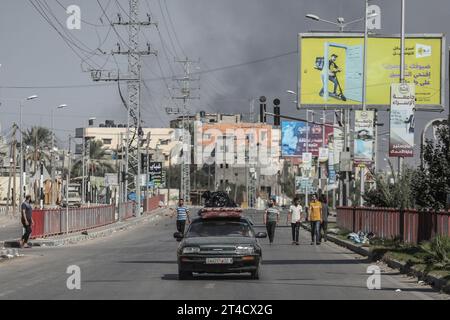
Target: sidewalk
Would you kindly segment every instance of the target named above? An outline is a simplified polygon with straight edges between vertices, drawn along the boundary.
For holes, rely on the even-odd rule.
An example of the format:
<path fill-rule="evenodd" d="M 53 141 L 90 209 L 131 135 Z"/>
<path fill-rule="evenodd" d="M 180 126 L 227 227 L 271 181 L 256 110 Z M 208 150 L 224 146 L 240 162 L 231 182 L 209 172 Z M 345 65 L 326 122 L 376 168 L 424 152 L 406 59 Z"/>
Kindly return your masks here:
<path fill-rule="evenodd" d="M 436 289 L 444 292 L 450 295 L 450 285 L 447 279 L 432 273 L 426 274 L 413 266 L 410 266 L 408 262 L 399 261 L 390 257 L 382 256 L 381 262 L 385 263 L 388 267 L 399 270 L 401 273 L 411 275 L 415 277 L 420 281 L 423 281 L 429 284 Z M 338 245 L 346 248 L 362 256 L 367 257 L 368 260 L 373 262 L 380 263 L 374 255 L 371 248 L 367 245 L 357 244 L 351 241 L 342 239 L 328 231 L 327 236 L 328 240 Z M 310 231 L 310 226 L 307 224 L 302 224 L 302 226 L 305 230 Z"/>
<path fill-rule="evenodd" d="M 148 213 L 144 213 L 140 218 L 131 218 L 127 220 L 118 222 L 98 228 L 92 229 L 86 231 L 60 235 L 46 238 L 30 240 L 30 244 L 33 246 L 60 246 L 78 243 L 82 241 L 103 237 L 105 237 L 119 231 L 125 230 L 143 223 L 159 219 L 169 214 L 168 209 L 162 208 L 164 209 L 158 209 Z M 0 248 L 4 246 L 6 248 L 18 248 L 19 246 L 18 238 L 20 237 L 20 233 L 15 236 L 5 241 L 0 241 Z"/>

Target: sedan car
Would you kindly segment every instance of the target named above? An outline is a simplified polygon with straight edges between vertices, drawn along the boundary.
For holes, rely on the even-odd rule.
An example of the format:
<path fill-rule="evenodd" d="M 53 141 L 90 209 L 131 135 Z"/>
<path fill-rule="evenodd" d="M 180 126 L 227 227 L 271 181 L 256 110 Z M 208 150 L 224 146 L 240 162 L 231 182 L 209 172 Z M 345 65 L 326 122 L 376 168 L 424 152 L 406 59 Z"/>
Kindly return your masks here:
<path fill-rule="evenodd" d="M 179 279 L 184 280 L 192 277 L 193 273 L 250 273 L 253 279 L 259 279 L 259 273 L 262 256 L 262 251 L 257 239 L 268 237 L 265 232 L 255 233 L 251 221 L 235 212 L 231 214 L 224 213 L 220 211 L 211 211 L 192 221 L 185 235 L 175 232 L 174 237 L 178 239 L 182 239 L 178 248 L 177 255 Z"/>

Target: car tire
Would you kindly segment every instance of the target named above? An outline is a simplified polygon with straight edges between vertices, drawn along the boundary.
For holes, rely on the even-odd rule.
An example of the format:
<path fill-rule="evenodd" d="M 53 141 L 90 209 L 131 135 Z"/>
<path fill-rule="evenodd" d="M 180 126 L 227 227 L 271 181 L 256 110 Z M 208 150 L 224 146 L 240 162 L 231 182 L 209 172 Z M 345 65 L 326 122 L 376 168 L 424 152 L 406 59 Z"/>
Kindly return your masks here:
<path fill-rule="evenodd" d="M 193 275 L 192 276 L 192 272 L 185 271 L 181 270 L 179 270 L 178 273 L 178 279 L 181 280 L 187 280 L 192 279 Z"/>
<path fill-rule="evenodd" d="M 259 278 L 259 266 L 256 270 L 251 272 L 251 278 L 255 280 L 259 280 L 260 276 Z"/>

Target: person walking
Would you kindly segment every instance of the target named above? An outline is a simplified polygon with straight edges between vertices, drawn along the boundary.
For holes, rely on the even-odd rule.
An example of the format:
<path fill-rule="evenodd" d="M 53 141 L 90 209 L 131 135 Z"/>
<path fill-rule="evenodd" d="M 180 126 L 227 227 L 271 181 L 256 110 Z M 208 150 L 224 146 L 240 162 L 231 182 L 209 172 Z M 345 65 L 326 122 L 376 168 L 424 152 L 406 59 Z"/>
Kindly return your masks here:
<path fill-rule="evenodd" d="M 27 195 L 24 201 L 21 205 L 21 222 L 25 231 L 22 236 L 21 240 L 20 241 L 20 247 L 23 248 L 30 248 L 29 244 L 28 246 L 28 241 L 31 234 L 34 223 L 32 216 L 31 195 Z"/>
<path fill-rule="evenodd" d="M 313 193 L 309 207 L 308 220 L 310 221 L 311 229 L 311 246 L 315 243 L 320 246 L 320 228 L 322 220 L 322 205 L 320 201 L 318 201 L 317 196 Z"/>
<path fill-rule="evenodd" d="M 299 234 L 300 226 L 302 219 L 303 209 L 299 202 L 299 198 L 294 198 L 293 203 L 290 207 L 289 210 L 287 220 L 287 224 L 290 221 L 292 232 L 292 245 L 299 245 Z"/>
<path fill-rule="evenodd" d="M 263 221 L 266 226 L 270 244 L 272 244 L 274 239 L 275 232 L 276 226 L 279 221 L 279 214 L 280 216 L 279 210 L 274 207 L 274 203 L 273 199 L 269 199 L 268 207 L 265 212 L 263 219 Z"/>
<path fill-rule="evenodd" d="M 179 199 L 179 201 L 178 205 L 175 210 L 172 209 L 173 212 L 176 212 L 177 216 L 176 226 L 178 231 L 179 232 L 184 235 L 186 223 L 186 221 L 189 225 L 190 221 L 189 210 L 185 205 L 184 207 L 184 199 Z M 173 218 L 173 213 L 172 216 Z"/>
<path fill-rule="evenodd" d="M 320 227 L 321 225 L 321 236 L 323 230 L 323 236 L 321 237 L 324 241 L 325 243 L 327 240 L 327 229 L 328 223 L 329 207 L 327 203 L 327 200 L 325 195 L 322 195 L 321 199 L 322 207 L 322 221 Z"/>

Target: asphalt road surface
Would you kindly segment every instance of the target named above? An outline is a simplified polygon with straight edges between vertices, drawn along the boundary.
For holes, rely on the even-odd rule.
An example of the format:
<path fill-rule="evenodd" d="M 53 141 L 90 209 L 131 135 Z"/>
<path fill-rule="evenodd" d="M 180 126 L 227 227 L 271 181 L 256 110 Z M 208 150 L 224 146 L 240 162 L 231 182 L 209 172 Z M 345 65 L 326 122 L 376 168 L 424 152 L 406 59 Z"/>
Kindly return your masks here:
<path fill-rule="evenodd" d="M 310 245 L 310 236 L 305 230 L 301 231 L 301 246 L 291 245 L 290 228 L 285 227 L 285 217 L 276 232 L 274 245 L 268 246 L 268 239 L 261 239 L 263 250 L 263 262 L 260 280 L 252 280 L 248 275 L 202 275 L 188 281 L 178 281 L 177 276 L 176 249 L 178 244 L 172 237 L 175 227 L 175 221 L 166 217 L 158 222 L 147 223 L 126 231 L 116 233 L 112 236 L 66 247 L 46 248 L 35 248 L 24 251 L 26 256 L 0 264 L 0 299 L 187 299 L 224 299 L 228 300 L 253 299 L 448 299 L 447 295 L 439 294 L 428 286 L 418 285 L 416 280 L 401 275 L 395 270 L 388 269 L 381 275 L 381 290 L 368 290 L 366 284 L 368 276 L 367 271 L 368 264 L 365 259 L 329 242 L 318 246 Z M 67 290 L 66 282 L 69 275 L 65 271 L 69 265 L 78 265 L 81 270 L 81 290 Z M 254 217 L 255 222 L 261 222 L 261 212 Z M 257 227 L 257 231 L 264 231 L 264 227 Z"/>

